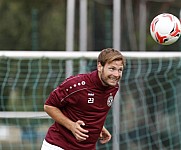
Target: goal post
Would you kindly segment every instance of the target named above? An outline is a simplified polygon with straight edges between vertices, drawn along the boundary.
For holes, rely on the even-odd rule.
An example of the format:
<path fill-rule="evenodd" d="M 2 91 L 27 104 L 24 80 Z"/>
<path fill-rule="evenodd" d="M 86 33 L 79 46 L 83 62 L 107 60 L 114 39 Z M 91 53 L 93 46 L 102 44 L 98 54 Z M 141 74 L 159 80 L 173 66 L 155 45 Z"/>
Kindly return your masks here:
<path fill-rule="evenodd" d="M 0 57 L 17 58 L 21 59 L 32 58 L 42 58 L 61 59 L 87 59 L 85 58 L 92 59 L 96 59 L 99 53 L 98 51 L 71 51 L 73 52 L 65 51 L 0 51 Z M 130 58 L 166 58 L 173 57 L 180 58 L 181 56 L 181 52 L 172 51 L 162 52 L 161 51 L 151 52 L 131 51 L 124 51 L 122 52 L 125 57 L 129 59 Z"/>
<path fill-rule="evenodd" d="M 146 150 L 163 149 L 181 149 L 181 135 L 180 131 L 181 127 L 181 100 L 180 102 L 181 95 L 180 91 L 181 85 L 181 52 L 135 52 L 121 51 L 127 60 L 126 66 L 123 72 L 123 77 L 120 83 L 120 88 L 119 95 L 116 100 L 120 101 L 120 106 L 111 109 L 106 120 L 105 125 L 114 136 L 119 136 L 119 138 L 114 138 L 107 144 L 104 145 L 97 143 L 97 150 L 104 150 L 113 149 L 115 143 L 113 140 L 120 139 L 116 143 L 120 148 L 129 150 L 138 149 Z M 61 51 L 0 51 L 0 132 L 3 134 L 0 137 L 0 149 L 39 149 L 40 146 L 49 126 L 54 122 L 43 110 L 43 105 L 50 92 L 60 84 L 66 77 L 66 61 L 72 61 L 73 69 L 72 75 L 85 72 L 89 72 L 96 69 L 96 60 L 99 52 L 95 51 L 81 52 L 75 51 L 71 52 Z M 82 66 L 80 61 L 86 61 L 86 66 Z"/>

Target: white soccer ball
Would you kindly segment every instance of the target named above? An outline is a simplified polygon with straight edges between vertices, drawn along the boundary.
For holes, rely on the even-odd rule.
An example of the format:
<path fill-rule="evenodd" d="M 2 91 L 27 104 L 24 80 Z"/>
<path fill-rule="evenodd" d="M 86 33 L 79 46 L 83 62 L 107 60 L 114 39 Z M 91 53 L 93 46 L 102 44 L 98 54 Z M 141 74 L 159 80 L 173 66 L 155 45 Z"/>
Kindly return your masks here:
<path fill-rule="evenodd" d="M 181 24 L 179 19 L 175 16 L 171 14 L 167 13 L 162 13 L 164 14 L 160 14 L 153 19 L 150 25 L 150 32 L 153 39 L 158 43 L 162 45 L 169 45 L 177 41 L 179 38 L 181 34 Z"/>

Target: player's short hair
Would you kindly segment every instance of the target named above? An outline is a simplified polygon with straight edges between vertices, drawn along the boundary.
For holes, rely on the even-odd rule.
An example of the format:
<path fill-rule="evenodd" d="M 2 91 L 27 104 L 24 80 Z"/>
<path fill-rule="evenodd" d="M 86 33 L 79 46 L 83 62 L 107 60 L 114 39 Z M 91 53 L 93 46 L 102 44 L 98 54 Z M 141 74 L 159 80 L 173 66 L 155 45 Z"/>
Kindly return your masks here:
<path fill-rule="evenodd" d="M 126 60 L 124 56 L 122 55 L 120 51 L 112 48 L 105 48 L 107 49 L 103 49 L 99 55 L 97 61 L 98 63 L 99 61 L 102 66 L 106 66 L 105 65 L 107 62 L 108 64 L 116 60 L 121 60 L 123 62 L 123 66 L 127 65 L 126 64 Z"/>

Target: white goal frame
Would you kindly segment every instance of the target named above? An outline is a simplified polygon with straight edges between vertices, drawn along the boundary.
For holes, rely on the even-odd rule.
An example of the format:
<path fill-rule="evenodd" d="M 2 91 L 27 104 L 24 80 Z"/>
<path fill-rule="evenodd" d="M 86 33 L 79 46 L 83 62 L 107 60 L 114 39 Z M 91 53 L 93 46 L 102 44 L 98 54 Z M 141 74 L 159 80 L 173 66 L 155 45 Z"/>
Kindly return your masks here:
<path fill-rule="evenodd" d="M 0 57 L 20 58 L 40 58 L 42 57 L 54 59 L 68 59 L 72 58 L 75 59 L 82 58 L 84 59 L 89 58 L 96 59 L 98 55 L 101 52 L 95 51 L 72 51 L 74 52 L 66 51 L 0 51 Z M 178 57 L 176 58 L 181 57 L 181 52 L 171 51 L 164 52 L 162 51 L 151 52 L 133 51 L 122 51 L 122 54 L 127 58 L 161 58 Z"/>

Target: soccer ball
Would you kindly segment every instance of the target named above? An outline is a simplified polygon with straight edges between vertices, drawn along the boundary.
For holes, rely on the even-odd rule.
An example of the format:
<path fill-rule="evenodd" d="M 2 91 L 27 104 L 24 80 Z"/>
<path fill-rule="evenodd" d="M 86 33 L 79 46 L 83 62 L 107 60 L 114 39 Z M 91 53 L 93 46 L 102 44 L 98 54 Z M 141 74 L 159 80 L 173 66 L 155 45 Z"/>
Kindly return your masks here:
<path fill-rule="evenodd" d="M 175 16 L 171 14 L 167 13 L 162 13 L 164 14 L 160 14 L 153 19 L 150 25 L 150 32 L 153 39 L 158 43 L 162 45 L 169 45 L 177 41 L 179 38 L 181 34 L 181 24 L 179 19 Z"/>

